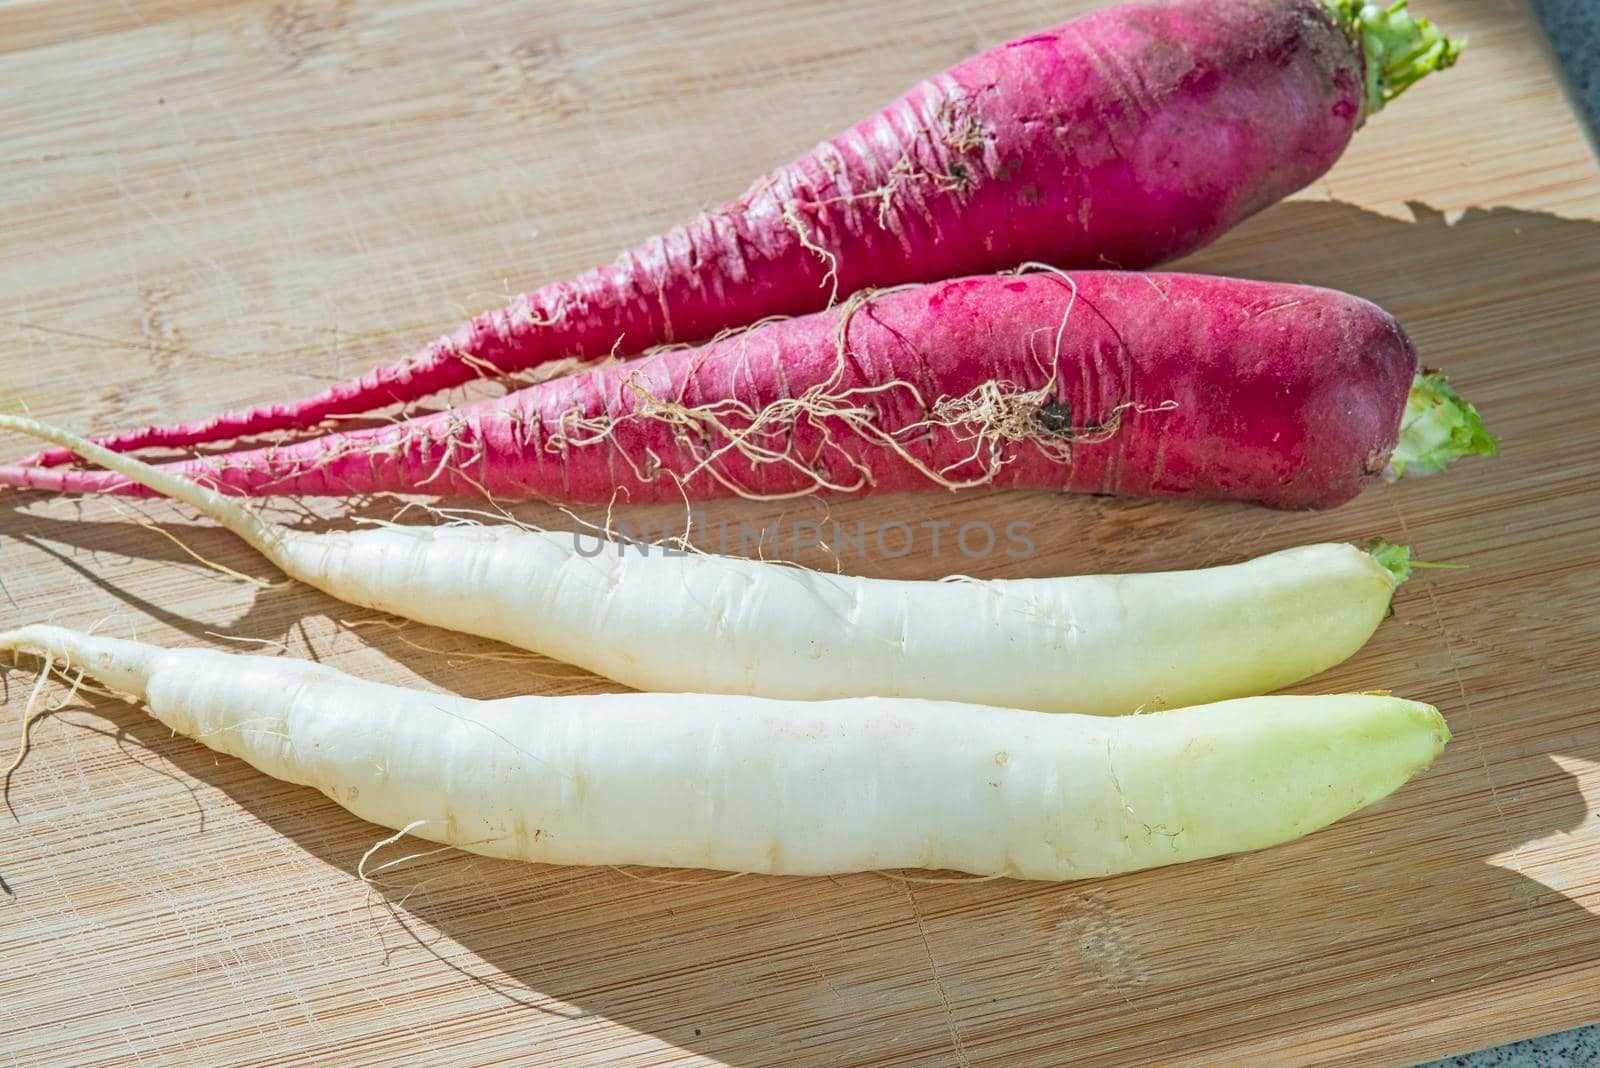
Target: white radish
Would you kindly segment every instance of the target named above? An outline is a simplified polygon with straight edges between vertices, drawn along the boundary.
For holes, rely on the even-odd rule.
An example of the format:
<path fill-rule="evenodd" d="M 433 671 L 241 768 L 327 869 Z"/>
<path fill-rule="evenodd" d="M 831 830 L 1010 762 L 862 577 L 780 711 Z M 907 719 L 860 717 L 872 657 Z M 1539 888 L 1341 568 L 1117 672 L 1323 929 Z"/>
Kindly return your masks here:
<path fill-rule="evenodd" d="M 594 556 L 592 539 L 515 527 L 387 526 L 344 532 L 303 532 L 271 523 L 215 491 L 27 418 L 0 415 L 0 426 L 61 444 L 134 481 L 192 505 L 250 543 L 289 575 L 340 600 L 542 653 L 642 690 L 740 694 L 813 700 L 872 695 L 975 702 L 1048 711 L 1117 714 L 1269 692 L 1316 674 L 1352 656 L 1376 630 L 1409 566 L 1404 547 L 1385 545 L 1370 554 L 1347 544 L 1310 544 L 1234 565 L 1179 572 L 1018 580 L 893 581 L 840 576 L 726 556 L 665 554 L 612 545 Z"/>
<path fill-rule="evenodd" d="M 1056 880 L 1105 875 L 1265 847 L 1307 834 L 1390 793 L 1434 761 L 1450 734 L 1433 707 L 1381 694 L 1257 697 L 1139 716 L 1104 718 L 907 699 L 864 698 L 821 702 L 684 694 L 622 694 L 477 701 L 361 681 L 316 663 L 195 649 L 173 650 L 35 625 L 0 635 L 0 649 L 27 651 L 86 670 L 107 686 L 142 701 L 159 721 L 280 779 L 315 787 L 364 820 L 483 855 L 562 864 L 633 864 L 803 875 L 900 868 L 946 869 L 984 875 Z"/>

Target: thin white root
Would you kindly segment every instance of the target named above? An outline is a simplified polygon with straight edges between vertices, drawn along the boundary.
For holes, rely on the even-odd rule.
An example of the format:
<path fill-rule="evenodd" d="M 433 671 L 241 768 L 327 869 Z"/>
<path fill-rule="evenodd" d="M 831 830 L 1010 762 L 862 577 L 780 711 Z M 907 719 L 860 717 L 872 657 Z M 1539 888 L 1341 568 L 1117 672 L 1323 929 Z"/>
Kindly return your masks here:
<path fill-rule="evenodd" d="M 41 706 L 35 711 L 44 686 L 52 673 L 54 662 L 51 655 L 43 654 L 43 666 L 38 675 L 20 714 L 21 733 L 18 750 L 10 766 L 6 769 L 0 782 L 0 793 L 13 817 L 17 818 L 9 802 L 9 788 L 12 775 L 23 762 L 31 747 L 31 727 L 36 720 L 53 709 L 49 706 Z"/>
<path fill-rule="evenodd" d="M 393 632 L 396 640 L 415 650 L 444 658 L 450 667 L 459 667 L 462 663 L 480 662 L 514 664 L 556 663 L 546 656 L 529 652 L 477 652 L 450 650 L 424 645 L 398 633 L 411 624 L 409 620 L 370 619 L 337 620 L 339 625 L 351 629 L 369 626 L 379 626 Z M 576 669 L 568 672 L 534 670 L 532 674 L 536 677 L 564 681 L 591 677 L 590 673 Z"/>
<path fill-rule="evenodd" d="M 286 655 L 289 651 L 288 644 L 280 640 L 229 635 L 207 630 L 203 632 L 206 636 L 215 638 L 219 640 L 244 644 L 252 644 L 264 646 L 273 649 L 281 655 Z"/>
<path fill-rule="evenodd" d="M 425 645 L 396 632 L 394 639 L 417 651 L 444 657 L 451 668 L 463 663 L 476 662 L 516 664 L 547 662 L 549 658 L 533 653 L 507 652 L 487 653 L 449 650 Z M 566 674 L 550 674 L 550 678 L 582 678 L 588 674 L 580 671 Z"/>
<path fill-rule="evenodd" d="M 367 873 L 366 866 L 371 857 L 380 850 L 398 841 L 418 828 L 443 821 L 426 819 L 413 820 L 393 834 L 377 842 L 365 852 L 358 863 L 357 870 L 358 877 L 362 882 L 373 883 L 374 881 Z M 381 867 L 391 866 L 387 863 Z"/>
<path fill-rule="evenodd" d="M 129 519 L 137 525 L 165 537 L 191 558 L 205 567 L 228 576 L 265 589 L 273 589 L 284 588 L 291 585 L 291 580 L 265 580 L 248 575 L 209 559 L 190 547 L 178 536 L 140 515 L 132 514 L 113 503 L 112 507 L 121 518 Z"/>
<path fill-rule="evenodd" d="M 378 881 L 373 877 L 385 871 L 413 861 L 423 859 L 457 849 L 452 845 L 442 845 L 429 849 L 409 854 L 383 863 L 372 869 L 371 873 L 362 875 L 362 880 L 379 886 Z"/>
<path fill-rule="evenodd" d="M 741 878 L 750 873 L 744 872 L 731 872 L 703 879 L 689 880 L 677 880 L 660 877 L 647 876 L 629 872 L 617 865 L 608 865 L 612 871 L 631 880 L 650 884 L 677 887 L 692 887 L 716 884 Z"/>
<path fill-rule="evenodd" d="M 957 876 L 943 877 L 925 877 L 909 875 L 893 870 L 879 870 L 871 873 L 894 882 L 933 885 L 976 883 L 993 881 L 1008 877 L 1003 874 Z"/>

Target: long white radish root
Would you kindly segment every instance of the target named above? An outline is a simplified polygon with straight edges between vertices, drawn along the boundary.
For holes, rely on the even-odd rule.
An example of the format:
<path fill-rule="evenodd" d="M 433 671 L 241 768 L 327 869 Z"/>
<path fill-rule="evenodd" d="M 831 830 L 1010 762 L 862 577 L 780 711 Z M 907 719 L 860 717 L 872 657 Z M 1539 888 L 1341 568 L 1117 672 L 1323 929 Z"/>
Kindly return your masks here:
<path fill-rule="evenodd" d="M 1192 571 L 1019 580 L 896 581 L 843 576 L 721 556 L 645 557 L 632 550 L 585 559 L 569 535 L 503 527 L 379 528 L 342 535 L 298 535 L 284 546 L 285 571 L 343 600 L 547 654 L 641 690 L 722 693 L 814 700 L 875 695 L 972 702 L 1046 711 L 1120 714 L 1270 692 L 1319 672 L 1353 655 L 1381 623 L 1399 579 L 1368 552 L 1340 543 L 1298 547 L 1234 565 Z"/>
<path fill-rule="evenodd" d="M 812 700 L 871 695 L 975 702 L 1027 709 L 1103 714 L 1188 705 L 1276 690 L 1333 666 L 1355 653 L 1377 628 L 1408 569 L 1406 549 L 1387 545 L 1371 554 L 1346 544 L 1311 544 L 1235 565 L 1183 572 L 1022 580 L 892 581 L 839 576 L 725 556 L 648 554 L 611 545 L 595 556 L 591 539 L 514 527 L 381 527 L 348 532 L 306 533 L 266 522 L 234 499 L 23 416 L 0 416 L 0 426 L 61 444 L 134 481 L 192 505 L 243 538 L 289 575 L 341 600 L 546 654 L 642 690 L 723 693 Z"/>
<path fill-rule="evenodd" d="M 172 650 L 37 625 L 0 635 L 0 649 L 26 651 L 85 669 L 105 685 L 143 701 L 159 721 L 278 778 L 318 788 L 351 812 L 374 823 L 485 855 L 565 864 L 638 864 L 788 875 L 916 867 L 1049 881 L 1098 876 L 1265 847 L 1302 836 L 1381 798 L 1430 765 L 1450 734 L 1432 706 L 1382 695 L 1252 698 L 1140 716 L 1104 718 L 905 699 L 806 702 L 683 694 L 529 697 L 483 702 L 365 682 L 310 662 L 200 650 Z"/>

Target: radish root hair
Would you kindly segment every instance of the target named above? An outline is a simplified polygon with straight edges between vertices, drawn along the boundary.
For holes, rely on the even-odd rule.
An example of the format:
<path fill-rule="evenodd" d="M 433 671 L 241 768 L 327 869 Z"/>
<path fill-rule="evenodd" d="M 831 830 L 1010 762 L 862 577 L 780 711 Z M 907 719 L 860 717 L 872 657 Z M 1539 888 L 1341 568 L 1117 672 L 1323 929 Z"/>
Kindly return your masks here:
<path fill-rule="evenodd" d="M 14 821 L 20 822 L 9 800 L 9 787 L 13 773 L 20 767 L 31 747 L 31 729 L 34 722 L 51 710 L 50 706 L 39 704 L 42 691 L 54 668 L 54 659 L 47 652 L 43 657 L 43 664 L 25 702 L 20 715 L 20 737 L 18 749 L 12 762 L 6 769 L 0 782 L 0 793 Z"/>
<path fill-rule="evenodd" d="M 741 878 L 750 873 L 741 871 L 724 873 L 710 878 L 694 880 L 679 880 L 648 876 L 630 872 L 617 865 L 607 865 L 613 872 L 628 879 L 649 884 L 676 887 L 694 887 L 726 882 Z"/>
<path fill-rule="evenodd" d="M 910 875 L 898 870 L 877 870 L 872 873 L 894 882 L 933 885 L 944 885 L 989 882 L 1004 878 L 1004 875 L 998 874 L 979 876 L 974 875 L 941 877 L 937 876 L 927 877 Z"/>
<path fill-rule="evenodd" d="M 262 646 L 275 650 L 276 655 L 289 655 L 289 647 L 287 643 L 278 639 L 256 638 L 224 634 L 216 631 L 206 630 L 203 635 L 223 641 Z"/>
<path fill-rule="evenodd" d="M 841 305 L 835 330 L 836 365 L 828 378 L 795 396 L 776 400 L 758 409 L 743 400 L 726 399 L 695 405 L 657 395 L 645 382 L 642 371 L 630 372 L 623 384 L 635 400 L 626 416 L 583 416 L 575 408 L 563 413 L 544 446 L 552 451 L 606 444 L 623 421 L 649 419 L 672 427 L 675 442 L 695 460 L 688 472 L 669 472 L 681 485 L 703 473 L 737 496 L 752 500 L 771 501 L 807 496 L 818 491 L 847 494 L 865 489 L 872 481 L 871 469 L 844 449 L 836 431 L 840 426 L 872 444 L 887 449 L 932 482 L 950 490 L 974 488 L 993 481 L 1007 462 L 1008 448 L 1030 444 L 1061 464 L 1070 464 L 1072 445 L 1104 441 L 1117 432 L 1129 410 L 1139 414 L 1175 409 L 1173 400 L 1152 407 L 1126 401 L 1114 407 L 1096 426 L 1072 430 L 1070 416 L 1055 423 L 1046 417 L 1058 385 L 1060 352 L 1077 299 L 1077 286 L 1068 274 L 1043 264 L 1029 264 L 1020 269 L 1047 271 L 1059 277 L 1071 293 L 1047 356 L 1035 348 L 1034 357 L 1047 379 L 1035 390 L 1004 380 L 984 382 L 965 395 L 927 400 L 913 384 L 902 379 L 846 389 L 842 384 L 849 363 L 848 332 L 853 316 L 876 298 L 911 287 L 858 291 Z M 808 484 L 792 492 L 759 492 L 733 479 L 719 462 L 734 454 L 756 467 L 778 464 L 802 473 Z M 943 429 L 972 450 L 937 470 L 909 449 L 908 443 Z M 892 432 L 879 426 L 878 397 L 903 390 L 927 416 Z M 625 448 L 618 450 L 639 481 L 653 481 L 664 470 L 659 456 L 650 450 L 641 459 Z M 817 443 L 808 456 L 797 452 L 801 428 L 813 433 Z M 852 478 L 829 476 L 825 459 L 839 457 Z M 958 473 L 975 465 L 976 473 L 964 476 Z M 742 343 L 736 358 L 745 356 Z"/>
<path fill-rule="evenodd" d="M 393 633 L 395 640 L 414 650 L 443 658 L 449 667 L 455 668 L 467 663 L 482 662 L 508 664 L 560 664 L 537 653 L 515 651 L 479 652 L 450 650 L 427 645 L 410 639 L 400 632 L 410 625 L 410 620 L 370 619 L 337 620 L 339 625 L 351 630 L 373 626 L 381 627 Z M 531 673 L 536 677 L 559 681 L 579 680 L 592 677 L 581 669 L 565 672 L 533 669 Z"/>
<path fill-rule="evenodd" d="M 260 579 L 243 573 L 206 557 L 186 544 L 181 538 L 141 515 L 131 513 L 112 503 L 113 510 L 121 517 L 127 519 L 141 527 L 165 537 L 187 555 L 205 567 L 227 576 L 268 590 L 288 587 L 291 583 L 289 579 L 275 580 Z"/>
<path fill-rule="evenodd" d="M 781 216 L 782 221 L 794 234 L 802 247 L 816 256 L 826 265 L 826 271 L 819 287 L 828 286 L 830 293 L 827 306 L 832 307 L 838 300 L 838 262 L 835 254 L 815 241 L 810 235 L 798 214 L 795 201 L 784 204 Z"/>
<path fill-rule="evenodd" d="M 357 874 L 360 881 L 377 885 L 372 876 L 386 869 L 423 854 L 415 854 L 379 865 L 370 875 L 367 870 L 367 864 L 375 853 L 407 836 L 413 831 L 421 827 L 443 822 L 436 819 L 418 819 L 410 822 L 394 833 L 372 845 L 361 857 L 357 866 Z M 452 848 L 454 846 L 441 846 L 436 849 L 424 852 L 431 853 Z"/>

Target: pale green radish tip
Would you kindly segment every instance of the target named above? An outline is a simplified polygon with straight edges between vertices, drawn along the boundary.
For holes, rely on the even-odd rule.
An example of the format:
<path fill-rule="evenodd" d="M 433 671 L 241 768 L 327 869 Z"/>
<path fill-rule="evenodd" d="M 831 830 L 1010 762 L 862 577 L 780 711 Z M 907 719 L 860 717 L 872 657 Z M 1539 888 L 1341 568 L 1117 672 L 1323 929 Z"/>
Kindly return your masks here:
<path fill-rule="evenodd" d="M 1409 579 L 1412 570 L 1411 551 L 1408 546 L 1390 543 L 1381 538 L 1374 538 L 1365 545 L 1364 549 L 1390 576 L 1395 588 Z"/>
<path fill-rule="evenodd" d="M 1452 739 L 1452 734 L 1447 722 L 1437 707 L 1421 702 L 1406 702 L 1417 710 L 1423 722 L 1432 734 L 1433 750 L 1428 764 L 1441 753 Z"/>
<path fill-rule="evenodd" d="M 1362 50 L 1365 70 L 1363 118 L 1376 113 L 1411 86 L 1432 72 L 1454 66 L 1465 44 L 1465 39 L 1451 39 L 1426 19 L 1413 16 L 1408 9 L 1406 0 L 1397 0 L 1387 5 L 1361 0 L 1324 0 L 1335 21 L 1348 38 Z"/>
<path fill-rule="evenodd" d="M 1433 752 L 1430 759 L 1437 756 L 1453 738 L 1447 722 L 1436 706 L 1422 702 L 1396 697 L 1391 690 L 1373 690 L 1363 692 L 1362 696 L 1382 698 L 1386 698 L 1415 716 L 1412 722 L 1418 720 L 1431 732 L 1433 743 Z"/>
<path fill-rule="evenodd" d="M 1423 705 L 1428 719 L 1437 739 L 1437 752 L 1452 740 L 1452 733 L 1444 717 L 1435 706 Z"/>
<path fill-rule="evenodd" d="M 1458 394 L 1439 371 L 1424 371 L 1415 376 L 1403 413 L 1399 438 L 1385 469 L 1385 480 L 1394 481 L 1402 477 L 1427 475 L 1442 471 L 1458 458 L 1469 455 L 1494 455 L 1498 450 L 1498 440 L 1488 433 L 1476 408 Z"/>

